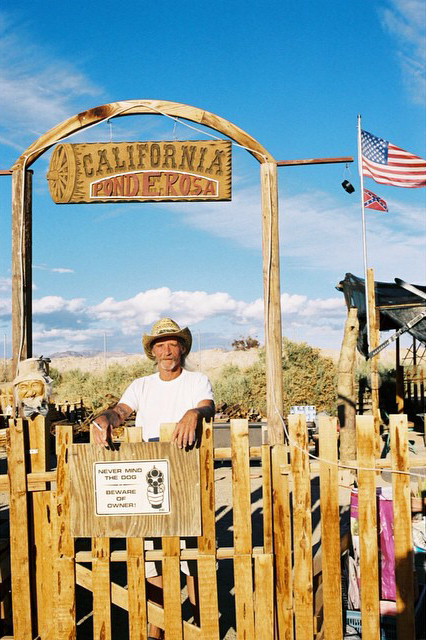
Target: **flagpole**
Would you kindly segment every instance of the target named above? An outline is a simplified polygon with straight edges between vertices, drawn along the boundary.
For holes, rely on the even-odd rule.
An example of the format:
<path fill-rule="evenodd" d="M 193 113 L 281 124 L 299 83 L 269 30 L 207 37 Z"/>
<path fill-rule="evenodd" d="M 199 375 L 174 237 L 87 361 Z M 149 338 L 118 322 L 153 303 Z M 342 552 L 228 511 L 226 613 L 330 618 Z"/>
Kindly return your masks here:
<path fill-rule="evenodd" d="M 365 219 L 364 198 L 364 188 L 362 166 L 362 156 L 361 133 L 361 117 L 358 113 L 357 120 L 357 133 L 358 155 L 358 169 L 360 181 L 361 214 L 362 226 L 363 261 L 364 267 L 365 293 L 366 318 L 367 334 L 368 348 L 370 351 L 370 338 L 369 315 L 368 290 L 367 268 L 367 254 L 366 231 Z"/>

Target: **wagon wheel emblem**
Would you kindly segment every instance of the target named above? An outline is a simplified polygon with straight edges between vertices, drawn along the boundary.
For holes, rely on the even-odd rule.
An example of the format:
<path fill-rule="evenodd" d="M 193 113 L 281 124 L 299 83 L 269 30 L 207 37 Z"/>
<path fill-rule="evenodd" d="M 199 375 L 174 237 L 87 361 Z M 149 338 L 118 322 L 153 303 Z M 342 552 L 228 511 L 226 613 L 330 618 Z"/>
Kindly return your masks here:
<path fill-rule="evenodd" d="M 76 174 L 76 164 L 75 157 L 73 153 L 71 145 L 66 144 L 56 146 L 52 154 L 47 177 L 50 194 L 55 203 L 69 203 L 74 189 Z"/>

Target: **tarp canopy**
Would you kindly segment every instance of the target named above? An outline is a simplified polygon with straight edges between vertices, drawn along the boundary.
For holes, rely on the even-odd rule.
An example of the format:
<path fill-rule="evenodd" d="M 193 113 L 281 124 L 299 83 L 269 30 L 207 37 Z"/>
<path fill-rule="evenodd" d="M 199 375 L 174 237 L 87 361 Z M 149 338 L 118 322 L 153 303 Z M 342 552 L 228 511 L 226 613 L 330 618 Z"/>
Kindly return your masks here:
<path fill-rule="evenodd" d="M 425 300 L 395 283 L 375 282 L 375 304 L 380 313 L 380 331 L 398 330 L 409 322 L 425 308 Z M 357 314 L 359 322 L 359 332 L 357 346 L 359 352 L 366 357 L 369 351 L 368 346 L 366 318 L 365 280 L 347 272 L 345 277 L 336 288 L 344 293 L 347 308 L 357 308 Z M 407 331 L 422 343 L 426 345 L 426 317 L 419 322 Z M 426 286 L 412 285 L 417 288 L 426 293 Z"/>

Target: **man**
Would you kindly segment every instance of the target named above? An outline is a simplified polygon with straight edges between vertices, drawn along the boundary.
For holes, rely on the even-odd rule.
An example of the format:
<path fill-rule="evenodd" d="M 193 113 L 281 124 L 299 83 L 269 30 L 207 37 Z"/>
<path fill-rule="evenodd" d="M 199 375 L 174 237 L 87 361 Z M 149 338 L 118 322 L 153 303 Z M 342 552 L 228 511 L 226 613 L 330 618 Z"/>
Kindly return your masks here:
<path fill-rule="evenodd" d="M 144 441 L 158 440 L 161 423 L 177 423 L 170 440 L 180 448 L 193 445 L 196 429 L 203 419 L 212 420 L 215 411 L 212 390 L 208 378 L 200 372 L 191 372 L 184 369 L 184 363 L 192 345 L 192 335 L 188 328 L 181 329 L 171 318 L 162 318 L 153 325 L 150 334 L 144 334 L 142 342 L 146 356 L 156 362 L 158 369 L 157 373 L 134 380 L 124 392 L 118 404 L 113 408 L 101 413 L 93 424 L 93 441 L 106 447 L 113 427 L 120 426 L 132 412 L 136 411 L 135 425 L 142 427 L 142 437 Z M 146 562 L 146 575 L 149 583 L 156 588 L 162 588 L 162 576 L 158 574 L 155 562 Z M 190 576 L 187 563 L 181 563 L 181 569 L 187 576 L 188 595 L 192 604 L 196 604 L 194 578 Z M 160 629 L 151 625 L 150 638 L 161 638 Z"/>

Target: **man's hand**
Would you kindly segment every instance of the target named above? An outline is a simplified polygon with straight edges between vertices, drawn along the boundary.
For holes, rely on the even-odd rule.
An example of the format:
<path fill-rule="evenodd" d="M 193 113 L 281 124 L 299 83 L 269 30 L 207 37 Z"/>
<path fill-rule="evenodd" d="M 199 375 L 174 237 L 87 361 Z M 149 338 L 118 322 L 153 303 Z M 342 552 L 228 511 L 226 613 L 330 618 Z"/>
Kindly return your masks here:
<path fill-rule="evenodd" d="M 210 420 L 214 417 L 215 409 L 214 402 L 211 400 L 204 400 L 199 402 L 196 408 L 188 410 L 177 424 L 171 438 L 171 442 L 177 444 L 178 448 L 183 448 L 187 446 L 191 446 L 195 441 L 195 435 L 197 426 L 202 419 Z"/>
<path fill-rule="evenodd" d="M 108 445 L 108 440 L 111 436 L 112 429 L 108 419 L 105 415 L 99 415 L 92 423 L 92 438 L 94 443 L 102 446 L 107 447 Z"/>
<path fill-rule="evenodd" d="M 132 412 L 132 409 L 123 403 L 119 403 L 113 409 L 108 409 L 97 416 L 92 422 L 92 434 L 94 443 L 105 447 L 109 447 L 109 440 L 111 443 L 112 428 L 120 426 Z"/>
<path fill-rule="evenodd" d="M 171 438 L 171 443 L 176 443 L 179 448 L 185 448 L 187 445 L 191 446 L 195 440 L 195 433 L 198 422 L 199 416 L 197 409 L 189 409 L 183 416 L 176 426 Z"/>

